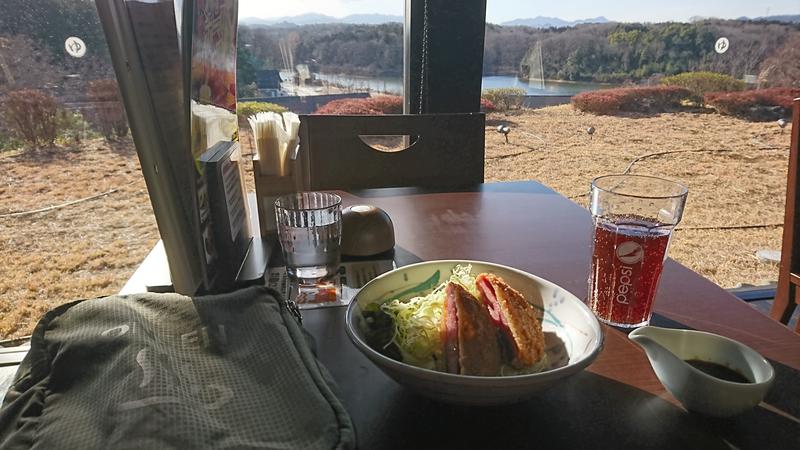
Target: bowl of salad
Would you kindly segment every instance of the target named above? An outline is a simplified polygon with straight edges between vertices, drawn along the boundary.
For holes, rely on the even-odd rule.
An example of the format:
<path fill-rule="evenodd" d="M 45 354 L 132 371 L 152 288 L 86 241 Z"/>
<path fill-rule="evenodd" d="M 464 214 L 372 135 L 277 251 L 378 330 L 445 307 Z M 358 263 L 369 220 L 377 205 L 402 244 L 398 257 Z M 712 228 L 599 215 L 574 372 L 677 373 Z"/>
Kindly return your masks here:
<path fill-rule="evenodd" d="M 425 262 L 402 267 L 377 277 L 362 288 L 350 304 L 346 313 L 346 331 L 353 344 L 381 370 L 400 384 L 424 396 L 449 403 L 477 405 L 508 404 L 522 401 L 587 367 L 599 354 L 603 345 L 603 333 L 599 322 L 589 308 L 570 292 L 538 276 L 506 266 L 478 261 L 445 260 Z"/>

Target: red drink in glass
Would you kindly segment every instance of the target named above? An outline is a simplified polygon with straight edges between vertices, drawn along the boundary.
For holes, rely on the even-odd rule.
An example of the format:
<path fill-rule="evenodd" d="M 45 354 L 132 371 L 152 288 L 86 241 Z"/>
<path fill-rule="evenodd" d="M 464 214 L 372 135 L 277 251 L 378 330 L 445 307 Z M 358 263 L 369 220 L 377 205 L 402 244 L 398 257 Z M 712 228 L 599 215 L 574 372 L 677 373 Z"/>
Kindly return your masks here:
<path fill-rule="evenodd" d="M 590 306 L 598 317 L 605 322 L 628 327 L 644 325 L 649 322 L 655 295 L 665 259 L 670 238 L 670 229 L 659 228 L 657 224 L 642 220 L 620 219 L 612 221 L 597 217 L 595 221 L 592 261 L 592 269 L 589 285 L 589 298 Z"/>
<path fill-rule="evenodd" d="M 649 323 L 659 279 L 662 271 L 673 229 L 681 220 L 688 189 L 681 184 L 653 176 L 624 174 L 599 177 L 592 181 L 590 195 L 590 208 L 594 222 L 592 261 L 588 299 L 589 305 L 600 320 L 611 325 L 623 327 L 638 327 Z"/>

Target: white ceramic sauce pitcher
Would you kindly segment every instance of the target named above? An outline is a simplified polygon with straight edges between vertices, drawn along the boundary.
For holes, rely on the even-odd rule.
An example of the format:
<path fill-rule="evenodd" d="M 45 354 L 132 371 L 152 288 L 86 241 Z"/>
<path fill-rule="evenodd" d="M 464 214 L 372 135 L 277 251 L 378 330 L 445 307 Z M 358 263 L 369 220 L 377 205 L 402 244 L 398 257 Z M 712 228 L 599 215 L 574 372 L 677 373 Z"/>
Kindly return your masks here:
<path fill-rule="evenodd" d="M 717 417 L 729 417 L 743 412 L 757 405 L 765 396 L 774 378 L 774 370 L 767 360 L 751 348 L 734 340 L 714 334 L 705 332 L 645 326 L 632 331 L 628 338 L 643 348 L 658 378 L 668 391 L 689 410 Z M 710 375 L 688 364 L 685 360 L 699 360 L 718 364 L 737 372 L 752 382 L 743 383 L 728 381 Z"/>

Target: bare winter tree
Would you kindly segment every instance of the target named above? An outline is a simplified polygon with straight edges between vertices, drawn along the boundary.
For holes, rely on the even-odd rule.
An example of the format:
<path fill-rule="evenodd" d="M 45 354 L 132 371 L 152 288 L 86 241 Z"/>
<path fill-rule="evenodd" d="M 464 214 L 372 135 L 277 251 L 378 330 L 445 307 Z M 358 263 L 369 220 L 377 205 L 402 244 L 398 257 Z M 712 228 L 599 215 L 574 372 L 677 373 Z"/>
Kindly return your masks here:
<path fill-rule="evenodd" d="M 39 47 L 29 38 L 23 35 L 5 36 L 0 36 L 0 96 L 10 91 L 25 88 L 47 88 L 52 83 L 59 79 L 60 75 L 57 69 L 53 67 L 51 53 L 45 48 Z"/>
<path fill-rule="evenodd" d="M 770 57 L 761 65 L 761 71 L 759 75 L 759 85 L 762 87 L 800 87 L 800 35 L 795 35 L 788 38 L 783 45 Z"/>

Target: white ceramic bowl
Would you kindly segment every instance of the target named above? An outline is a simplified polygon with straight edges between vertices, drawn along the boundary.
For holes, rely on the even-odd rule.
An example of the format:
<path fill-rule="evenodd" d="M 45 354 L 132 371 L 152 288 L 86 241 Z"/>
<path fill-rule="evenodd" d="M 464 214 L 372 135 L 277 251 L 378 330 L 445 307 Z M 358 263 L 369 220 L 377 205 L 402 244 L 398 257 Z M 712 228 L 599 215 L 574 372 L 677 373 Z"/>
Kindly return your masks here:
<path fill-rule="evenodd" d="M 478 405 L 507 404 L 522 401 L 565 378 L 581 371 L 593 361 L 602 349 L 603 337 L 601 326 L 591 311 L 583 302 L 566 290 L 537 276 L 505 266 L 484 262 L 447 260 L 425 262 L 403 267 L 379 276 L 364 286 L 349 305 L 346 315 L 346 332 L 356 347 L 383 371 L 400 384 L 430 398 L 450 403 Z M 525 375 L 494 377 L 469 376 L 445 373 L 417 367 L 393 359 L 370 347 L 365 337 L 366 322 L 361 309 L 372 303 L 380 303 L 396 298 L 410 298 L 429 290 L 448 278 L 453 268 L 460 264 L 472 264 L 472 274 L 488 272 L 501 276 L 509 285 L 522 293 L 541 313 L 550 367 L 543 372 Z"/>
<path fill-rule="evenodd" d="M 658 378 L 668 391 L 689 410 L 716 417 L 728 417 L 739 414 L 758 405 L 768 391 L 774 379 L 774 370 L 767 360 L 753 349 L 739 342 L 726 337 L 706 332 L 645 326 L 636 329 L 629 334 L 629 339 L 641 346 L 645 351 Z M 738 372 L 750 381 L 746 383 L 733 382 L 714 377 L 687 364 L 684 360 L 699 360 L 715 363 Z"/>

